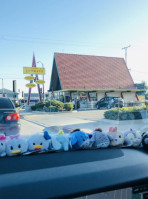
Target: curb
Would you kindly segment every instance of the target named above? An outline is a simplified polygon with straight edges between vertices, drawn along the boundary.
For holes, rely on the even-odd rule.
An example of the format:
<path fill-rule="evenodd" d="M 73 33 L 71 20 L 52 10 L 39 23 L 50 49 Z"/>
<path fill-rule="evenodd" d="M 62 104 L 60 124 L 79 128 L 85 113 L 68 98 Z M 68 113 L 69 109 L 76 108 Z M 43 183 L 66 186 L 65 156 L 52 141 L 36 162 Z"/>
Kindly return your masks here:
<path fill-rule="evenodd" d="M 31 111 L 32 113 L 36 113 L 49 114 L 55 114 L 68 113 L 75 113 L 79 111 L 75 110 L 74 111 L 70 111 L 56 112 L 51 112 L 37 111 Z"/>
<path fill-rule="evenodd" d="M 137 122 L 137 121 L 140 122 L 144 122 L 142 123 L 146 124 L 146 120 L 141 119 L 139 120 L 121 120 L 123 121 L 119 120 L 121 121 L 117 120 L 113 120 L 105 119 L 104 118 L 98 121 L 101 122 L 108 123 L 119 124 L 119 123 L 123 125 L 125 124 L 125 126 L 127 122 L 131 124 L 133 124 Z"/>

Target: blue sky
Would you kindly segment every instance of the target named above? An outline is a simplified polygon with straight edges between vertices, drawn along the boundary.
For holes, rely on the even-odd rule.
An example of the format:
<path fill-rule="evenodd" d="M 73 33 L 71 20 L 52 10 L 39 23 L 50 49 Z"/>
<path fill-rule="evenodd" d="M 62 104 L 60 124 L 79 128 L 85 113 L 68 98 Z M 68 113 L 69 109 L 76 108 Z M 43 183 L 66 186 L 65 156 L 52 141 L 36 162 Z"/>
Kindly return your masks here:
<path fill-rule="evenodd" d="M 128 65 L 135 82 L 139 82 L 143 80 L 147 81 L 148 69 L 148 61 L 147 57 L 148 47 L 148 0 L 142 0 L 75 0 L 9 0 L 0 0 L 0 78 L 4 78 L 4 87 L 12 90 L 12 80 L 17 79 L 17 89 L 24 90 L 26 93 L 29 89 L 24 86 L 28 82 L 24 79 L 23 70 L 23 66 L 31 66 L 33 53 L 35 53 L 36 61 L 40 61 L 43 62 L 46 70 L 45 81 L 45 91 L 47 91 L 49 87 L 53 56 L 54 52 L 58 52 L 80 54 L 120 57 L 124 57 L 124 51 L 120 50 L 125 46 L 130 45 L 132 46 L 128 49 Z M 36 88 L 31 91 L 33 92 L 37 92 Z M 36 65 L 41 68 L 41 63 Z M 0 88 L 2 87 L 1 80 L 0 81 Z"/>

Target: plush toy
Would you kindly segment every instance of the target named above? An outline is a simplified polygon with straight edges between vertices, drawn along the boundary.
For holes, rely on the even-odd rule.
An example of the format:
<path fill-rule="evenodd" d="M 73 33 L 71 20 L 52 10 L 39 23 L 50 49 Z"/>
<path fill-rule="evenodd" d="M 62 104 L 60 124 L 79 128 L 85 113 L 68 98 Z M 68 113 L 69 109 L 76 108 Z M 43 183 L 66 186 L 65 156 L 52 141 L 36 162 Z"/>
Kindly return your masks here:
<path fill-rule="evenodd" d="M 22 154 L 26 152 L 28 148 L 28 145 L 27 140 L 22 137 L 23 136 L 17 135 L 10 135 L 6 145 L 6 154 L 9 156 L 14 156 L 20 154 Z"/>
<path fill-rule="evenodd" d="M 90 144 L 92 147 L 99 148 L 105 148 L 109 147 L 110 143 L 110 140 L 108 135 L 101 131 L 103 130 L 99 128 L 100 129 L 95 129 L 92 133 L 92 137 L 90 139 Z"/>
<path fill-rule="evenodd" d="M 142 144 L 144 149 L 147 150 L 148 150 L 148 133 L 145 133 L 142 138 Z"/>
<path fill-rule="evenodd" d="M 142 138 L 140 133 L 137 131 L 137 132 L 131 129 L 128 131 L 124 132 L 124 142 L 126 146 L 129 146 L 138 147 L 141 143 Z"/>
<path fill-rule="evenodd" d="M 34 151 L 47 151 L 49 149 L 51 136 L 49 135 L 47 131 L 45 131 L 44 134 L 38 133 L 31 135 L 28 139 L 28 147 L 29 151 L 33 152 Z"/>
<path fill-rule="evenodd" d="M 6 154 L 6 138 L 4 134 L 0 134 L 0 157 L 4 157 Z"/>
<path fill-rule="evenodd" d="M 90 135 L 82 131 L 76 131 L 70 134 L 71 144 L 73 149 L 78 149 L 83 148 L 85 149 L 90 148 L 89 136 Z"/>
<path fill-rule="evenodd" d="M 51 148 L 54 150 L 61 150 L 68 151 L 70 146 L 70 140 L 68 135 L 65 135 L 63 131 L 61 129 L 58 134 L 52 136 L 51 143 Z"/>
<path fill-rule="evenodd" d="M 124 142 L 124 134 L 121 132 L 117 131 L 117 127 L 113 128 L 114 127 L 110 127 L 109 130 L 110 131 L 106 134 L 109 136 L 110 141 L 110 145 L 113 146 L 119 146 L 123 144 Z"/>

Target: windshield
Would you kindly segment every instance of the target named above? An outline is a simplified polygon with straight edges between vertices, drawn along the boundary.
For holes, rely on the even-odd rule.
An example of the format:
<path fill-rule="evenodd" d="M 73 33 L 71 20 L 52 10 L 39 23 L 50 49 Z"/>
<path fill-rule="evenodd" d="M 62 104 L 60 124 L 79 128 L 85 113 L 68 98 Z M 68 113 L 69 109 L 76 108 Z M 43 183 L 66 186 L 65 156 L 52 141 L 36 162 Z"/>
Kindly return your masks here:
<path fill-rule="evenodd" d="M 1 98 L 0 96 L 0 109 L 14 109 L 14 107 L 12 103 L 9 98 Z"/>
<path fill-rule="evenodd" d="M 69 151 L 74 150 L 114 148 L 122 149 L 126 147 L 134 147 L 139 149 L 143 148 L 142 141 L 144 135 L 148 133 L 148 61 L 147 57 L 148 45 L 148 1 L 144 0 L 140 1 L 135 0 L 127 1 L 108 0 L 104 1 L 94 0 L 43 0 L 25 0 L 21 1 L 17 0 L 12 1 L 7 0 L 1 1 L 0 22 L 0 66 L 1 70 L 0 75 L 0 109 L 11 109 L 15 105 L 18 113 L 6 113 L 0 116 L 0 128 L 5 136 L 8 136 L 8 140 L 19 133 L 28 143 L 32 143 L 31 147 L 25 148 L 22 153 L 20 147 L 15 150 L 10 146 L 11 152 L 4 155 L 8 156 L 29 153 L 36 152 L 34 153 L 49 151 Z M 65 134 L 68 138 L 68 146 L 54 147 L 51 141 L 54 136 Z M 44 149 L 43 142 L 31 137 L 37 133 L 43 137 L 38 139 L 46 139 L 49 143 Z M 95 142 L 95 135 L 104 137 L 107 141 L 105 143 L 99 138 L 99 144 Z M 77 140 L 74 136 L 77 132 L 82 133 L 85 137 Z M 31 142 L 30 137 L 36 141 Z"/>

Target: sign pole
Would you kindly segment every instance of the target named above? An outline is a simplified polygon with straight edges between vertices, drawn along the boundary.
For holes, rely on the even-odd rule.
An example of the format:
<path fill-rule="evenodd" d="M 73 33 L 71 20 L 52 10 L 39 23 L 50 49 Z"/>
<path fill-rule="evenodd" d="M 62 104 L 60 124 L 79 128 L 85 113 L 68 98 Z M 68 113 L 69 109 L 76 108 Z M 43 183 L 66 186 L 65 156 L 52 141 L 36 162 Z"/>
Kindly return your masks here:
<path fill-rule="evenodd" d="M 27 105 L 29 105 L 31 93 L 31 88 L 29 88 L 28 98 L 27 103 Z M 40 86 L 38 83 L 38 90 L 40 103 L 42 101 L 41 97 Z M 36 69 L 36 63 L 34 54 L 33 53 L 33 58 L 32 67 L 35 67 Z M 36 73 L 36 78 L 38 81 L 38 76 Z M 30 83 L 33 83 L 33 80 L 30 80 Z M 33 76 L 33 74 L 30 75 Z"/>

